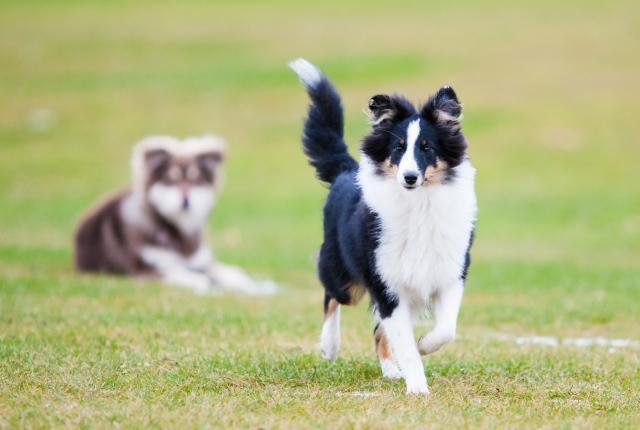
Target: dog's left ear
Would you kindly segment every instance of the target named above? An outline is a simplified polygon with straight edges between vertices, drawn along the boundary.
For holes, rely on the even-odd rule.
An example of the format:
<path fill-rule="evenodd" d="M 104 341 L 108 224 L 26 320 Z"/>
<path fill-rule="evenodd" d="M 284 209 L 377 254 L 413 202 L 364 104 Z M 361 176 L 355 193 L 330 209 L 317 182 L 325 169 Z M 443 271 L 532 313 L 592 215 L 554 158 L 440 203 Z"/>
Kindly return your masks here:
<path fill-rule="evenodd" d="M 462 106 L 458 99 L 456 94 L 452 87 L 446 85 L 439 89 L 437 93 L 431 97 L 423 107 L 421 111 L 421 116 L 426 120 L 438 125 L 447 125 L 451 127 L 459 129 L 462 118 Z"/>
<path fill-rule="evenodd" d="M 219 165 L 223 163 L 225 156 L 224 150 L 212 150 L 203 153 L 197 156 L 197 161 L 200 166 L 205 169 L 209 172 L 213 173 Z"/>

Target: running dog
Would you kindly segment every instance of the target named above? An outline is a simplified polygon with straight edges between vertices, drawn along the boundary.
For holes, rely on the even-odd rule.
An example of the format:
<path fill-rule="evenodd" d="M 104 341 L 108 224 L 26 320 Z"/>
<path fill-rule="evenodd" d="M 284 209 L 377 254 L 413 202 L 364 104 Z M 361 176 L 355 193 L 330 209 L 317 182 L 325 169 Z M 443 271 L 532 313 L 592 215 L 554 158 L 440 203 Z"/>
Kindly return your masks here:
<path fill-rule="evenodd" d="M 337 356 L 340 339 L 340 305 L 355 305 L 366 291 L 370 294 L 375 322 L 374 338 L 383 376 L 391 378 L 405 378 L 407 393 L 429 394 L 421 356 L 434 352 L 455 338 L 457 320 L 469 264 L 477 210 L 474 182 L 475 170 L 466 154 L 467 142 L 461 130 L 462 107 L 453 89 L 443 86 L 418 109 L 401 95 L 376 95 L 369 100 L 371 130 L 361 143 L 361 162 L 357 162 L 349 155 L 343 137 L 343 112 L 339 94 L 319 69 L 304 59 L 298 59 L 289 64 L 305 85 L 311 100 L 302 138 L 303 148 L 320 180 L 331 185 L 324 209 L 324 240 L 320 250 L 318 266 L 319 277 L 325 289 L 324 310 L 325 318 L 321 335 L 321 348 L 325 359 L 334 360 Z M 415 344 L 413 321 L 429 307 L 433 309 L 435 327 Z"/>

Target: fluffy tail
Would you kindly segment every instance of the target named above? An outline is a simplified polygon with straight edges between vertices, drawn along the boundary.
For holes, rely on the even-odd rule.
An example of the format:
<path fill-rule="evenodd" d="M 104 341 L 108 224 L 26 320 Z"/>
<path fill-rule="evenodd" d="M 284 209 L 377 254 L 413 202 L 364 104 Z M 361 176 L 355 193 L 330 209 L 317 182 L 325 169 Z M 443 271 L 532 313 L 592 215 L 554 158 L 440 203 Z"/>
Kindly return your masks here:
<path fill-rule="evenodd" d="M 320 180 L 331 184 L 338 175 L 343 172 L 357 169 L 357 163 L 348 153 L 348 149 L 343 138 L 344 128 L 342 107 L 339 95 L 331 83 L 316 66 L 304 59 L 300 58 L 291 62 L 289 66 L 299 77 L 306 87 L 311 100 L 307 118 L 305 122 L 302 140 L 304 152 L 309 157 L 311 165 L 315 167 Z"/>

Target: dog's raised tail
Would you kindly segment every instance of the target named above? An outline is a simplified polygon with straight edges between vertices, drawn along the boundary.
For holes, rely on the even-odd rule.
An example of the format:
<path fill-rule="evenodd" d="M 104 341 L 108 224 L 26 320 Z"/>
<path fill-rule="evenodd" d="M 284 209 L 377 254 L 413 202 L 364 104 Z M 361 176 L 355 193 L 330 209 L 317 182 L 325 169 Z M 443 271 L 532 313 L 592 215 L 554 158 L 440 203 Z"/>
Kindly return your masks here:
<path fill-rule="evenodd" d="M 358 164 L 349 154 L 343 138 L 344 128 L 343 110 L 339 94 L 331 83 L 316 66 L 304 59 L 299 58 L 289 63 L 289 67 L 294 71 L 305 85 L 311 100 L 307 118 L 304 125 L 302 141 L 305 154 L 309 157 L 311 165 L 315 167 L 320 180 L 331 184 L 340 173 L 347 171 L 357 170 Z"/>

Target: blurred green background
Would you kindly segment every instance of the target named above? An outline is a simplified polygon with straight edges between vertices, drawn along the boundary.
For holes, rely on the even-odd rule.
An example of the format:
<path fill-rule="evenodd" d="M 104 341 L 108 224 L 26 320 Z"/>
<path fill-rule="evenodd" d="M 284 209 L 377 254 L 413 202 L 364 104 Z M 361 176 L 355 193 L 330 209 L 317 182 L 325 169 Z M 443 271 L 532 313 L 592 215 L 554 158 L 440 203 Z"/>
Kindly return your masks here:
<path fill-rule="evenodd" d="M 360 2 L 326 1 L 316 6 L 302 2 L 0 1 L 0 343 L 5 361 L 2 375 L 6 390 L 0 398 L 0 424 L 17 424 L 26 403 L 35 409 L 25 422 L 44 418 L 51 391 L 29 392 L 41 379 L 23 360 L 52 342 L 69 347 L 51 355 L 102 354 L 100 345 L 84 348 L 78 325 L 109 327 L 82 310 L 94 309 L 132 332 L 141 329 L 126 316 L 162 308 L 215 315 L 231 327 L 246 315 L 255 312 L 240 334 L 262 327 L 264 348 L 276 355 L 292 351 L 313 354 L 321 320 L 321 290 L 315 277 L 313 256 L 321 242 L 321 209 L 326 190 L 317 182 L 300 149 L 299 139 L 307 97 L 286 63 L 301 55 L 322 67 L 342 92 L 346 113 L 346 136 L 354 155 L 368 126 L 362 111 L 371 94 L 397 91 L 420 103 L 445 82 L 453 86 L 464 104 L 464 130 L 470 143 L 470 156 L 478 170 L 477 187 L 480 211 L 470 279 L 461 317 L 461 340 L 437 361 L 452 373 L 460 356 L 478 363 L 518 356 L 528 364 L 528 354 L 498 346 L 478 357 L 476 333 L 580 335 L 639 338 L 640 260 L 640 121 L 640 5 L 634 1 L 558 1 Z M 77 218 L 102 195 L 129 184 L 129 150 L 138 139 L 150 134 L 192 135 L 206 132 L 222 135 L 230 144 L 225 190 L 211 219 L 211 236 L 218 257 L 279 281 L 287 292 L 278 299 L 200 299 L 159 286 L 144 286 L 117 279 L 76 277 L 71 270 L 71 236 Z M 362 378 L 372 385 L 377 378 L 366 308 L 345 315 L 346 356 L 356 358 L 343 364 L 351 373 L 363 360 L 372 370 Z M 637 388 L 617 387 L 617 398 L 606 385 L 600 387 L 606 412 L 620 419 L 638 398 Z M 609 365 L 639 383 L 637 353 Z M 566 404 L 569 420 L 597 410 L 587 393 L 587 410 Z M 308 422 L 324 423 L 312 405 L 300 406 Z M 242 352 L 253 350 L 248 339 L 236 339 L 228 348 Z M 214 330 L 203 316 L 187 331 Z M 561 366 L 548 376 L 560 384 L 569 370 Z M 588 370 L 603 352 L 594 351 L 580 363 Z M 372 416 L 371 426 L 406 422 Z M 42 328 L 41 317 L 58 321 L 60 326 Z M 402 402 L 400 387 L 382 384 Z M 526 415 L 528 404 L 518 397 L 519 413 Z M 319 391 L 332 390 L 331 377 L 327 386 L 318 380 Z M 542 393 L 539 405 L 556 407 Z M 231 417 L 228 425 L 255 423 Z M 68 416 L 58 411 L 59 423 L 69 425 Z M 242 408 L 245 390 L 233 397 Z M 227 337 L 209 332 L 211 343 Z M 163 333 L 178 333 L 167 321 Z M 178 338 L 167 350 L 190 341 Z M 173 397 L 160 401 L 170 411 Z M 341 413 L 343 424 L 358 427 Z M 461 376 L 461 386 L 475 384 Z M 237 377 L 253 374 L 245 368 Z M 203 346 L 202 354 L 216 354 Z"/>

